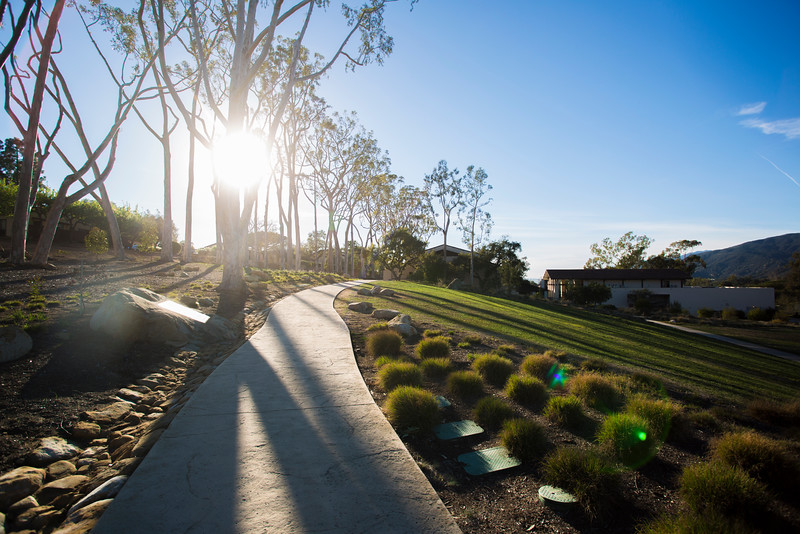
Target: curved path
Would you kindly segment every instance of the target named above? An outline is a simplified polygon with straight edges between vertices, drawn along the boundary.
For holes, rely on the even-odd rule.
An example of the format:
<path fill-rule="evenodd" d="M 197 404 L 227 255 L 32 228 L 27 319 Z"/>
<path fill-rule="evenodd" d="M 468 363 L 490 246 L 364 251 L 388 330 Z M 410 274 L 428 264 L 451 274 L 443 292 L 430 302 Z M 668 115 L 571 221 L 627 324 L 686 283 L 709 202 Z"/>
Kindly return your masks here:
<path fill-rule="evenodd" d="M 282 300 L 272 309 L 265 326 L 215 370 L 189 400 L 100 519 L 93 532 L 114 534 L 140 532 L 199 533 L 324 532 L 437 533 L 460 532 L 455 522 L 373 400 L 357 368 L 347 328 L 333 308 L 332 301 L 341 290 L 358 282 L 350 282 L 305 290 Z"/>

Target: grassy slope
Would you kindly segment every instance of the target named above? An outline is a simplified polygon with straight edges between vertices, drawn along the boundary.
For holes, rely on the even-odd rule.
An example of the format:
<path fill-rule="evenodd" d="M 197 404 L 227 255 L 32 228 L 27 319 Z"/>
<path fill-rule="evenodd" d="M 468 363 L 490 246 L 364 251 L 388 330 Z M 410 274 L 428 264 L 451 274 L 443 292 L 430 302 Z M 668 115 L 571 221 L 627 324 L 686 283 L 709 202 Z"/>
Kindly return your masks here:
<path fill-rule="evenodd" d="M 625 366 L 654 372 L 683 386 L 733 400 L 742 400 L 764 395 L 784 399 L 800 396 L 800 364 L 761 354 L 728 344 L 638 321 L 539 302 L 524 303 L 406 282 L 382 282 L 381 287 L 389 287 L 401 292 L 404 298 L 393 300 L 391 306 L 409 314 L 415 321 L 424 320 L 462 330 L 480 331 L 520 344 L 535 345 L 537 349 L 553 348 L 588 357 L 601 357 Z M 365 298 L 377 307 L 386 307 L 386 299 Z"/>
<path fill-rule="evenodd" d="M 722 326 L 690 323 L 687 327 L 744 341 L 757 344 L 787 352 L 800 355 L 800 328 L 792 326 L 756 324 L 748 324 L 733 326 Z"/>

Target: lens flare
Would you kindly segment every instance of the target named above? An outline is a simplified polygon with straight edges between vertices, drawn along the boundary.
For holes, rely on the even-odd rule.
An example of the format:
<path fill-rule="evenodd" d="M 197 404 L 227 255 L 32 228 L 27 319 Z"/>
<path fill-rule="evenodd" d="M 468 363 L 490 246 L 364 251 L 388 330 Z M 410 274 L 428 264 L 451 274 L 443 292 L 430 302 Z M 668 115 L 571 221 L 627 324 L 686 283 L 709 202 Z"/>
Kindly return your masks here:
<path fill-rule="evenodd" d="M 215 140 L 213 150 L 213 161 L 214 171 L 224 184 L 233 187 L 250 187 L 259 183 L 269 173 L 269 160 L 264 139 L 252 132 L 235 132 Z"/>
<path fill-rule="evenodd" d="M 563 367 L 555 363 L 548 372 L 548 381 L 550 389 L 559 389 L 563 388 L 568 379 L 566 371 Z"/>
<path fill-rule="evenodd" d="M 647 436 L 646 432 L 642 431 L 639 431 L 637 434 L 638 439 L 641 441 L 646 441 L 647 437 Z"/>

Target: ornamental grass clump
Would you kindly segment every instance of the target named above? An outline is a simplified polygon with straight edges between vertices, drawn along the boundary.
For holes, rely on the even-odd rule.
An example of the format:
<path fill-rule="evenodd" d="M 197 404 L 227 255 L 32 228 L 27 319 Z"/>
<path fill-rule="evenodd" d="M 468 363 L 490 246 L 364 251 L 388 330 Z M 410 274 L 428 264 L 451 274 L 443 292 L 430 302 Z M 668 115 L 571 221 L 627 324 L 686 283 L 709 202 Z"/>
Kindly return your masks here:
<path fill-rule="evenodd" d="M 612 380 L 598 373 L 590 372 L 585 372 L 573 376 L 569 382 L 569 392 L 582 399 L 584 403 L 605 413 L 609 413 L 617 410 L 622 403 L 623 398 L 621 393 Z"/>
<path fill-rule="evenodd" d="M 670 431 L 673 418 L 677 411 L 676 405 L 667 400 L 649 398 L 643 395 L 637 395 L 628 400 L 625 411 L 643 418 L 647 423 L 654 438 L 661 442 L 665 442 Z"/>
<path fill-rule="evenodd" d="M 611 414 L 604 420 L 597 437 L 598 442 L 601 447 L 627 467 L 638 468 L 645 464 L 656 455 L 658 447 L 658 440 L 654 438 L 646 420 L 636 415 L 628 413 Z"/>
<path fill-rule="evenodd" d="M 471 345 L 478 345 L 483 344 L 483 338 L 480 336 L 476 334 L 469 334 L 465 336 L 463 341 Z"/>
<path fill-rule="evenodd" d="M 523 374 L 536 377 L 548 383 L 549 379 L 558 367 L 558 362 L 555 358 L 541 354 L 530 354 L 521 363 L 520 369 Z"/>
<path fill-rule="evenodd" d="M 767 507 L 769 498 L 765 487 L 741 469 L 721 462 L 711 462 L 690 466 L 684 469 L 680 481 L 681 485 L 680 492 L 685 502 L 693 512 L 700 514 L 718 513 L 727 516 L 747 518 L 752 520 L 762 516 Z"/>
<path fill-rule="evenodd" d="M 423 333 L 423 338 L 428 338 L 439 337 L 443 335 L 442 331 L 437 329 L 426 329 Z"/>
<path fill-rule="evenodd" d="M 366 341 L 366 347 L 369 355 L 375 358 L 382 356 L 395 356 L 399 355 L 403 342 L 402 336 L 398 333 L 392 330 L 379 330 L 368 334 Z"/>
<path fill-rule="evenodd" d="M 381 322 L 370 325 L 366 330 L 367 332 L 371 332 L 384 330 L 388 330 L 390 328 L 389 327 L 388 323 L 384 322 Z"/>
<path fill-rule="evenodd" d="M 420 367 L 424 376 L 431 380 L 443 380 L 452 370 L 452 364 L 449 358 L 431 358 L 421 360 Z"/>
<path fill-rule="evenodd" d="M 722 463 L 742 469 L 755 479 L 782 494 L 788 495 L 796 490 L 797 481 L 800 477 L 800 466 L 786 446 L 782 443 L 762 435 L 754 431 L 727 432 L 711 444 L 712 459 Z"/>
<path fill-rule="evenodd" d="M 569 428 L 575 428 L 582 424 L 585 418 L 581 401 L 573 394 L 568 396 L 554 396 L 549 399 L 543 411 L 543 415 L 553 422 L 562 426 Z"/>
<path fill-rule="evenodd" d="M 509 377 L 514 371 L 514 366 L 512 361 L 497 354 L 484 354 L 477 357 L 473 362 L 472 366 L 482 377 L 488 383 L 498 387 L 503 387 Z"/>
<path fill-rule="evenodd" d="M 388 392 L 402 385 L 415 386 L 422 386 L 422 374 L 419 368 L 416 364 L 407 362 L 392 362 L 386 364 L 379 370 L 378 375 L 379 381 L 384 390 Z"/>
<path fill-rule="evenodd" d="M 450 394 L 457 396 L 463 399 L 473 399 L 483 395 L 484 391 L 483 386 L 483 381 L 479 374 L 473 371 L 457 371 L 450 374 L 447 381 L 447 389 Z"/>
<path fill-rule="evenodd" d="M 546 450 L 548 445 L 548 441 L 544 430 L 542 426 L 534 421 L 522 418 L 514 418 L 505 420 L 500 436 L 503 446 L 515 457 L 524 463 L 532 463 L 540 459 Z"/>
<path fill-rule="evenodd" d="M 375 368 L 379 369 L 386 365 L 390 363 L 397 362 L 397 358 L 389 356 L 381 356 L 375 360 L 374 365 Z"/>
<path fill-rule="evenodd" d="M 494 429 L 501 427 L 504 422 L 514 416 L 513 409 L 504 400 L 491 396 L 487 396 L 478 401 L 473 411 L 473 415 L 478 423 L 485 428 Z"/>
<path fill-rule="evenodd" d="M 430 392 L 411 386 L 401 386 L 390 392 L 384 406 L 389 420 L 398 428 L 409 430 L 416 429 L 424 433 L 430 433 L 439 420 L 439 407 L 435 396 Z"/>
<path fill-rule="evenodd" d="M 438 336 L 436 337 L 426 338 L 421 340 L 416 347 L 416 353 L 421 359 L 432 358 L 445 358 L 450 356 L 450 339 L 442 336 Z"/>
<path fill-rule="evenodd" d="M 607 517 L 616 511 L 619 498 L 620 476 L 614 465 L 606 458 L 593 450 L 581 449 L 577 447 L 561 447 L 543 459 L 543 478 L 546 483 L 563 489 L 573 494 L 591 519 Z"/>
<path fill-rule="evenodd" d="M 536 377 L 530 376 L 513 375 L 509 377 L 505 387 L 505 391 L 509 398 L 522 405 L 531 406 L 542 405 L 547 399 L 549 394 L 546 385 Z"/>

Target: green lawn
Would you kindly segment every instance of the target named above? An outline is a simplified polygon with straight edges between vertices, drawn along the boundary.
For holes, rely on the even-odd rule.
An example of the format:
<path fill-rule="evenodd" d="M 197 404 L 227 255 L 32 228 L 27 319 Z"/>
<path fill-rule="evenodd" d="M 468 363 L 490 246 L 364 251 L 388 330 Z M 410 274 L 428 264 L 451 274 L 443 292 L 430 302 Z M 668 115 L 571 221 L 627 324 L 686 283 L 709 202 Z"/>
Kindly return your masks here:
<path fill-rule="evenodd" d="M 800 355 L 800 328 L 792 326 L 764 324 L 745 324 L 737 326 L 728 326 L 686 323 L 687 327 L 752 343 L 791 353 Z"/>
<path fill-rule="evenodd" d="M 381 282 L 380 286 L 391 288 L 401 293 L 401 298 L 355 297 L 347 300 L 363 300 L 372 302 L 375 307 L 398 309 L 416 321 L 427 321 L 458 330 L 477 331 L 519 344 L 535 345 L 537 349 L 561 349 L 580 356 L 605 358 L 623 366 L 654 372 L 685 387 L 732 400 L 745 400 L 764 396 L 786 399 L 800 396 L 800 364 L 658 325 L 536 301 L 525 303 L 406 282 Z"/>

